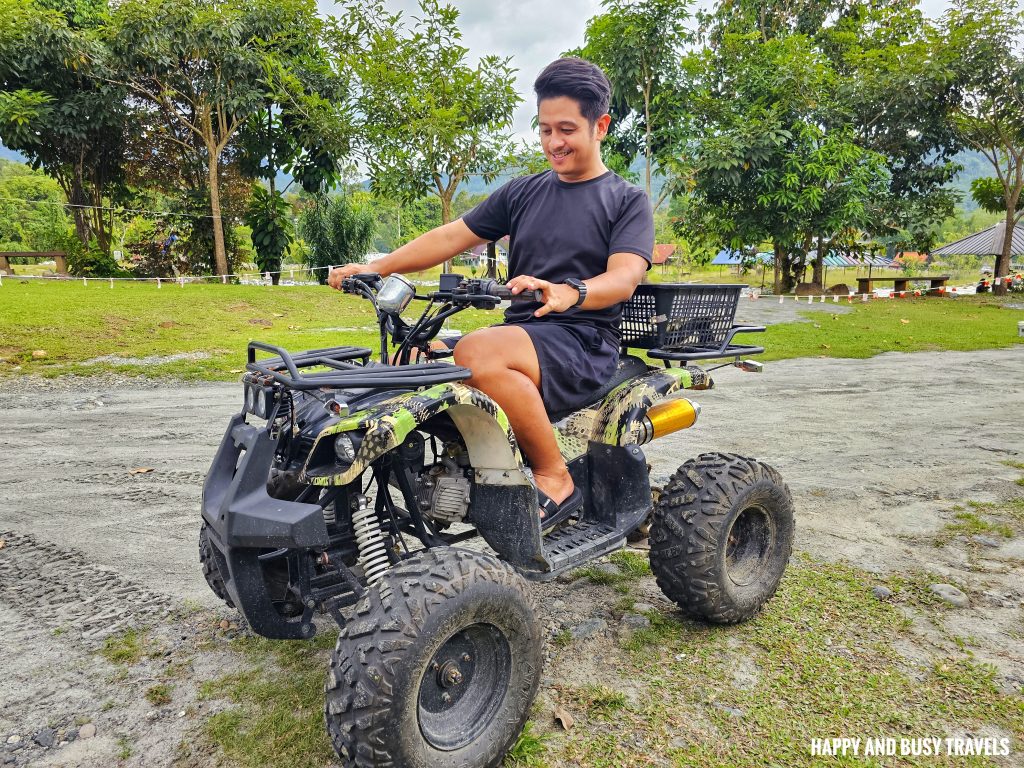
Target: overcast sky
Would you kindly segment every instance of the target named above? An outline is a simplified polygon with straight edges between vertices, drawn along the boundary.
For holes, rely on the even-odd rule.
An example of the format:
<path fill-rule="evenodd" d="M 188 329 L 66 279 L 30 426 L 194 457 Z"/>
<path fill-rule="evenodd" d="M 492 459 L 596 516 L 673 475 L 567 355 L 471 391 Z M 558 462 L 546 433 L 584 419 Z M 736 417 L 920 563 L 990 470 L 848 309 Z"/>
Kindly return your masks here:
<path fill-rule="evenodd" d="M 458 23 L 463 35 L 462 43 L 469 49 L 474 64 L 480 56 L 491 54 L 512 57 L 512 64 L 517 70 L 517 89 L 524 100 L 515 116 L 514 132 L 523 136 L 532 135 L 531 120 L 536 111 L 532 99 L 532 82 L 543 67 L 566 50 L 582 45 L 587 21 L 601 11 L 601 0 L 518 0 L 514 2 L 494 2 L 490 0 L 447 0 L 460 11 Z M 401 11 L 406 17 L 418 11 L 417 0 L 385 0 L 386 7 L 392 11 Z M 926 15 L 938 18 L 950 4 L 947 0 L 922 0 L 920 6 Z M 330 15 L 333 0 L 318 0 L 321 11 Z M 713 4 L 707 0 L 699 3 L 702 8 Z"/>

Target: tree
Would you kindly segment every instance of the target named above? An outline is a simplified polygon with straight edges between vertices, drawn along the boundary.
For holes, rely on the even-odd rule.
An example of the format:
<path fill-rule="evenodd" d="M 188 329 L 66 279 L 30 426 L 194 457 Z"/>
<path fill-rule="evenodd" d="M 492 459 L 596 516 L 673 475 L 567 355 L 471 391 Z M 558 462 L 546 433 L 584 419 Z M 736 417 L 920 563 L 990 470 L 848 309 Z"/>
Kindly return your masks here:
<path fill-rule="evenodd" d="M 1020 52 L 1019 41 L 1024 28 L 1024 15 L 1018 9 L 992 0 L 961 0 L 943 17 L 950 65 L 956 73 L 961 99 L 952 112 L 953 123 L 965 142 L 982 153 L 994 169 L 1002 199 L 1006 230 L 1002 251 L 997 257 L 994 274 L 999 283 L 993 291 L 1005 295 L 1010 267 L 1014 227 L 1021 215 L 1019 208 L 1024 187 L 1024 56 Z M 979 192 L 991 205 L 994 191 L 990 183 Z"/>
<path fill-rule="evenodd" d="M 99 38 L 106 16 L 106 2 L 95 0 L 0 0 L 0 141 L 27 156 L 34 168 L 41 168 L 59 183 L 72 207 L 77 237 L 85 249 L 95 236 L 101 251 L 109 251 L 111 219 L 104 203 L 105 197 L 120 193 L 123 176 L 122 160 L 125 136 L 131 132 L 124 105 L 125 90 L 109 81 L 111 58 Z"/>
<path fill-rule="evenodd" d="M 122 77 L 139 108 L 146 108 L 164 123 L 162 138 L 205 162 L 216 271 L 219 275 L 228 273 L 220 190 L 222 159 L 247 122 L 266 109 L 268 101 L 297 100 L 307 109 L 314 109 L 319 119 L 336 113 L 328 99 L 307 91 L 305 63 L 309 49 L 319 38 L 319 25 L 313 0 L 127 0 L 116 9 L 110 27 L 110 43 L 122 66 Z"/>
<path fill-rule="evenodd" d="M 852 126 L 858 144 L 885 156 L 890 179 L 888 189 L 875 205 L 882 214 L 874 223 L 876 237 L 911 250 L 928 251 L 935 245 L 934 226 L 952 214 L 958 196 L 947 186 L 961 168 L 954 159 L 964 145 L 947 116 L 956 96 L 956 84 L 943 51 L 942 33 L 920 13 L 916 0 L 899 0 L 885 3 L 852 2 L 831 23 L 825 24 L 816 32 L 816 42 L 836 73 L 833 114 L 824 116 L 827 126 Z"/>
<path fill-rule="evenodd" d="M 724 34 L 718 47 L 691 57 L 687 64 L 697 74 L 694 108 L 706 130 L 697 147 L 690 216 L 680 226 L 681 233 L 699 242 L 712 232 L 720 242 L 738 249 L 770 239 L 775 253 L 775 291 L 788 291 L 803 272 L 814 238 L 849 238 L 848 232 L 868 226 L 874 215 L 872 203 L 888 179 L 881 156 L 858 145 L 850 127 L 826 130 L 821 117 L 834 83 L 830 66 L 806 36 L 795 34 L 761 41 L 760 33 Z"/>
<path fill-rule="evenodd" d="M 300 232 L 310 250 L 307 261 L 319 283 L 325 284 L 328 277 L 328 267 L 361 261 L 372 243 L 374 234 L 374 220 L 368 208 L 355 205 L 348 194 L 343 194 L 335 197 L 321 196 L 302 212 L 299 226 Z"/>
<path fill-rule="evenodd" d="M 350 63 L 358 79 L 358 109 L 364 120 L 364 160 L 375 193 L 409 203 L 430 193 L 440 200 L 442 224 L 452 221 L 452 201 L 460 183 L 472 175 L 479 175 L 490 181 L 508 164 L 514 148 L 508 132 L 518 102 L 508 57 L 483 56 L 475 68 L 466 63 L 467 48 L 459 44 L 458 10 L 437 0 L 419 0 L 420 15 L 410 29 L 400 14 L 388 14 L 379 0 L 350 0 L 342 23 L 335 27 L 334 45 L 348 51 Z"/>
<path fill-rule="evenodd" d="M 569 53 L 588 59 L 603 68 L 612 83 L 612 129 L 607 143 L 612 151 L 623 157 L 626 166 L 641 151 L 645 161 L 645 190 L 656 210 L 675 187 L 671 184 L 665 184 L 657 202 L 652 197 L 652 165 L 664 176 L 678 159 L 682 143 L 692 132 L 686 109 L 681 62 L 685 46 L 694 39 L 684 24 L 689 17 L 688 0 L 602 0 L 604 12 L 588 21 L 583 48 Z"/>

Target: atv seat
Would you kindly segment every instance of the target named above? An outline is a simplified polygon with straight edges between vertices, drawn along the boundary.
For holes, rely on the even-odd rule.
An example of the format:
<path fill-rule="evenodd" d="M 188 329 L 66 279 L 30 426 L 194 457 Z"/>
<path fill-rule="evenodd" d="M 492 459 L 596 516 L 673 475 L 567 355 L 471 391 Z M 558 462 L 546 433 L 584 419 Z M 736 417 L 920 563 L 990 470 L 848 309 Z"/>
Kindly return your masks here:
<path fill-rule="evenodd" d="M 616 370 L 610 379 L 588 398 L 587 404 L 591 405 L 599 402 L 611 392 L 617 386 L 648 371 L 649 367 L 645 361 L 638 357 L 626 354 L 621 356 Z M 555 423 L 565 418 L 586 406 L 579 407 L 547 414 L 550 422 Z"/>

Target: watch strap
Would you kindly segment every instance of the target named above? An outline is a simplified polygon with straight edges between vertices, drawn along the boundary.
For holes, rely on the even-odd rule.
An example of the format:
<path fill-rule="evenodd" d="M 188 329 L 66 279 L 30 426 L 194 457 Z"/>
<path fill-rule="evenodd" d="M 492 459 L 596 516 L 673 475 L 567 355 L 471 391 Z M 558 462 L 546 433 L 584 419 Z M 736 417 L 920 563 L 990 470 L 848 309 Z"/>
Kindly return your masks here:
<path fill-rule="evenodd" d="M 587 295 L 587 286 L 583 281 L 573 278 L 571 278 L 564 281 L 564 283 L 574 288 L 578 291 L 578 298 L 573 307 L 577 307 L 583 304 Z"/>

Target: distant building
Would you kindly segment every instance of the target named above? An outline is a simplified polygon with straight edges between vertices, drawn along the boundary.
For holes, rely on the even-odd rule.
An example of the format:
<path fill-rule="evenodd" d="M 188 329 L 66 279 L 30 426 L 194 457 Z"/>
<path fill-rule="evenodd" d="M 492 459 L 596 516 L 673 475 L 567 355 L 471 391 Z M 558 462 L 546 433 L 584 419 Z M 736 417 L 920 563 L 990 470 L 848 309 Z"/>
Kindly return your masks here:
<path fill-rule="evenodd" d="M 456 257 L 455 261 L 460 265 L 485 269 L 487 266 L 487 244 L 481 244 L 472 248 Z M 507 239 L 496 242 L 496 260 L 499 265 L 507 265 Z"/>
<path fill-rule="evenodd" d="M 676 244 L 655 244 L 652 259 L 653 265 L 663 265 L 670 261 L 672 257 L 676 255 L 677 249 Z"/>

